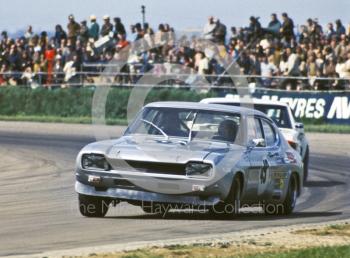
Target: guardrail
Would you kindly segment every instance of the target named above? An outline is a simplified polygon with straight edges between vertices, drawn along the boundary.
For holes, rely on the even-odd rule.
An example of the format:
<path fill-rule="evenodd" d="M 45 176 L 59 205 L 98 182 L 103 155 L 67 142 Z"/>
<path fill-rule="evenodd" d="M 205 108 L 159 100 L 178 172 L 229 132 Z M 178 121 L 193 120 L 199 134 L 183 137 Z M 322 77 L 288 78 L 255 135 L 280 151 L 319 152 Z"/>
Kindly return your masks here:
<path fill-rule="evenodd" d="M 325 90 L 350 90 L 350 78 L 328 77 L 287 76 L 272 76 L 268 77 L 259 75 L 249 75 L 237 74 L 233 75 L 227 74 L 210 74 L 200 75 L 196 73 L 189 74 L 187 73 L 173 73 L 151 72 L 122 72 L 102 71 L 107 67 L 112 67 L 116 65 L 97 64 L 89 66 L 85 65 L 84 67 L 97 67 L 102 69 L 99 71 L 82 71 L 74 72 L 69 76 L 64 72 L 41 72 L 33 73 L 12 71 L 10 72 L 0 72 L 0 85 L 13 84 L 11 85 L 19 84 L 28 86 L 34 88 L 42 86 L 48 87 L 85 86 L 98 86 L 102 85 L 119 86 L 140 86 L 150 87 L 155 85 L 147 82 L 149 78 L 160 77 L 162 82 L 157 86 L 162 87 L 176 87 L 191 88 L 199 84 L 203 88 L 233 88 L 239 86 L 246 86 L 252 83 L 256 88 L 275 89 L 284 89 L 284 85 L 291 83 L 298 85 L 297 89 L 308 90 L 317 90 L 321 88 Z M 268 80 L 268 85 L 264 82 Z M 313 84 L 318 83 L 318 87 Z M 108 78 L 108 81 L 103 79 Z"/>

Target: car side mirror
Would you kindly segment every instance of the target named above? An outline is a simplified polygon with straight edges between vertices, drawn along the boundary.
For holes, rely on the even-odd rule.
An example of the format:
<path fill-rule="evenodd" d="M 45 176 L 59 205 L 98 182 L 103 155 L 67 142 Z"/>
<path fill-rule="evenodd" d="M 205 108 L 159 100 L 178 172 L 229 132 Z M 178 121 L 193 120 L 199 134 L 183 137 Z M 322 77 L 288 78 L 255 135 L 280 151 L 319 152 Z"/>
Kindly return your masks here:
<path fill-rule="evenodd" d="M 247 147 L 250 149 L 252 149 L 256 147 L 265 147 L 266 145 L 265 140 L 262 138 L 257 138 L 255 139 L 251 139 L 248 143 Z"/>
<path fill-rule="evenodd" d="M 296 123 L 295 125 L 295 129 L 300 132 L 304 132 L 304 124 L 302 123 Z"/>

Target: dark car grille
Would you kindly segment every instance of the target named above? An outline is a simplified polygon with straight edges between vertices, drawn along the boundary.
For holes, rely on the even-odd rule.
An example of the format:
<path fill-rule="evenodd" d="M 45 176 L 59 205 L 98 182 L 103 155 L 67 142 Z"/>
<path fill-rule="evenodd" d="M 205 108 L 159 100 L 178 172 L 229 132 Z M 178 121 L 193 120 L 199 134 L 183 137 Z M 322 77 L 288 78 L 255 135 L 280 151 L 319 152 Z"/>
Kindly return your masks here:
<path fill-rule="evenodd" d="M 115 170 L 122 169 L 120 170 L 134 171 L 148 173 L 164 174 L 181 175 L 186 175 L 186 171 L 185 170 L 186 164 L 169 163 L 153 162 L 140 161 L 126 160 L 115 160 L 112 162 L 112 166 Z"/>

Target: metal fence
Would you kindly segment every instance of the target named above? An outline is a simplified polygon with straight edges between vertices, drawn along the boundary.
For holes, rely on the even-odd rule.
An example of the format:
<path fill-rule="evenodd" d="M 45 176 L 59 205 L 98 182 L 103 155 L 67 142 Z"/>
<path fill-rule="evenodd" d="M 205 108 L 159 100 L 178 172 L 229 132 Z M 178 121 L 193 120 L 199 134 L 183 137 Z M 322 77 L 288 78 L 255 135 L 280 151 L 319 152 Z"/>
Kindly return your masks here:
<path fill-rule="evenodd" d="M 312 90 L 326 90 L 330 91 L 343 90 L 350 91 L 350 78 L 340 78 L 296 76 L 276 76 L 266 77 L 259 75 L 248 75 L 212 74 L 200 75 L 196 73 L 189 74 L 178 71 L 168 73 L 156 71 L 144 72 L 140 72 L 136 70 L 124 72 L 113 72 L 117 69 L 105 69 L 116 65 L 97 64 L 89 65 L 85 64 L 80 70 L 70 74 L 63 72 L 54 72 L 50 73 L 44 72 L 0 72 L 0 86 L 13 85 L 17 85 L 26 86 L 31 88 L 44 87 L 77 87 L 107 85 L 116 86 L 146 86 L 144 87 L 154 86 L 152 78 L 158 78 L 158 87 L 176 87 L 191 88 L 197 86 L 204 88 L 231 88 L 250 85 L 252 87 L 269 89 Z"/>

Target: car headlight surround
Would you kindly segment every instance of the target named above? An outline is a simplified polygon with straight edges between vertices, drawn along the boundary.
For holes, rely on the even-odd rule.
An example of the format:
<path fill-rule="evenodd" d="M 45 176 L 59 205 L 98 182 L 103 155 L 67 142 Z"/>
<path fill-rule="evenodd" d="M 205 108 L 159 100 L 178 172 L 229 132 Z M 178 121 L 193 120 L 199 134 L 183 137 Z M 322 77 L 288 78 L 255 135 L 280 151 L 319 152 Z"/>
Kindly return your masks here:
<path fill-rule="evenodd" d="M 100 154 L 83 154 L 81 160 L 81 164 L 83 169 L 98 170 L 108 171 L 111 170 L 111 166 L 110 165 L 107 161 L 104 155 Z"/>
<path fill-rule="evenodd" d="M 210 177 L 212 173 L 212 165 L 207 163 L 197 162 L 188 162 L 185 169 L 186 173 L 187 176 L 191 176 Z"/>

